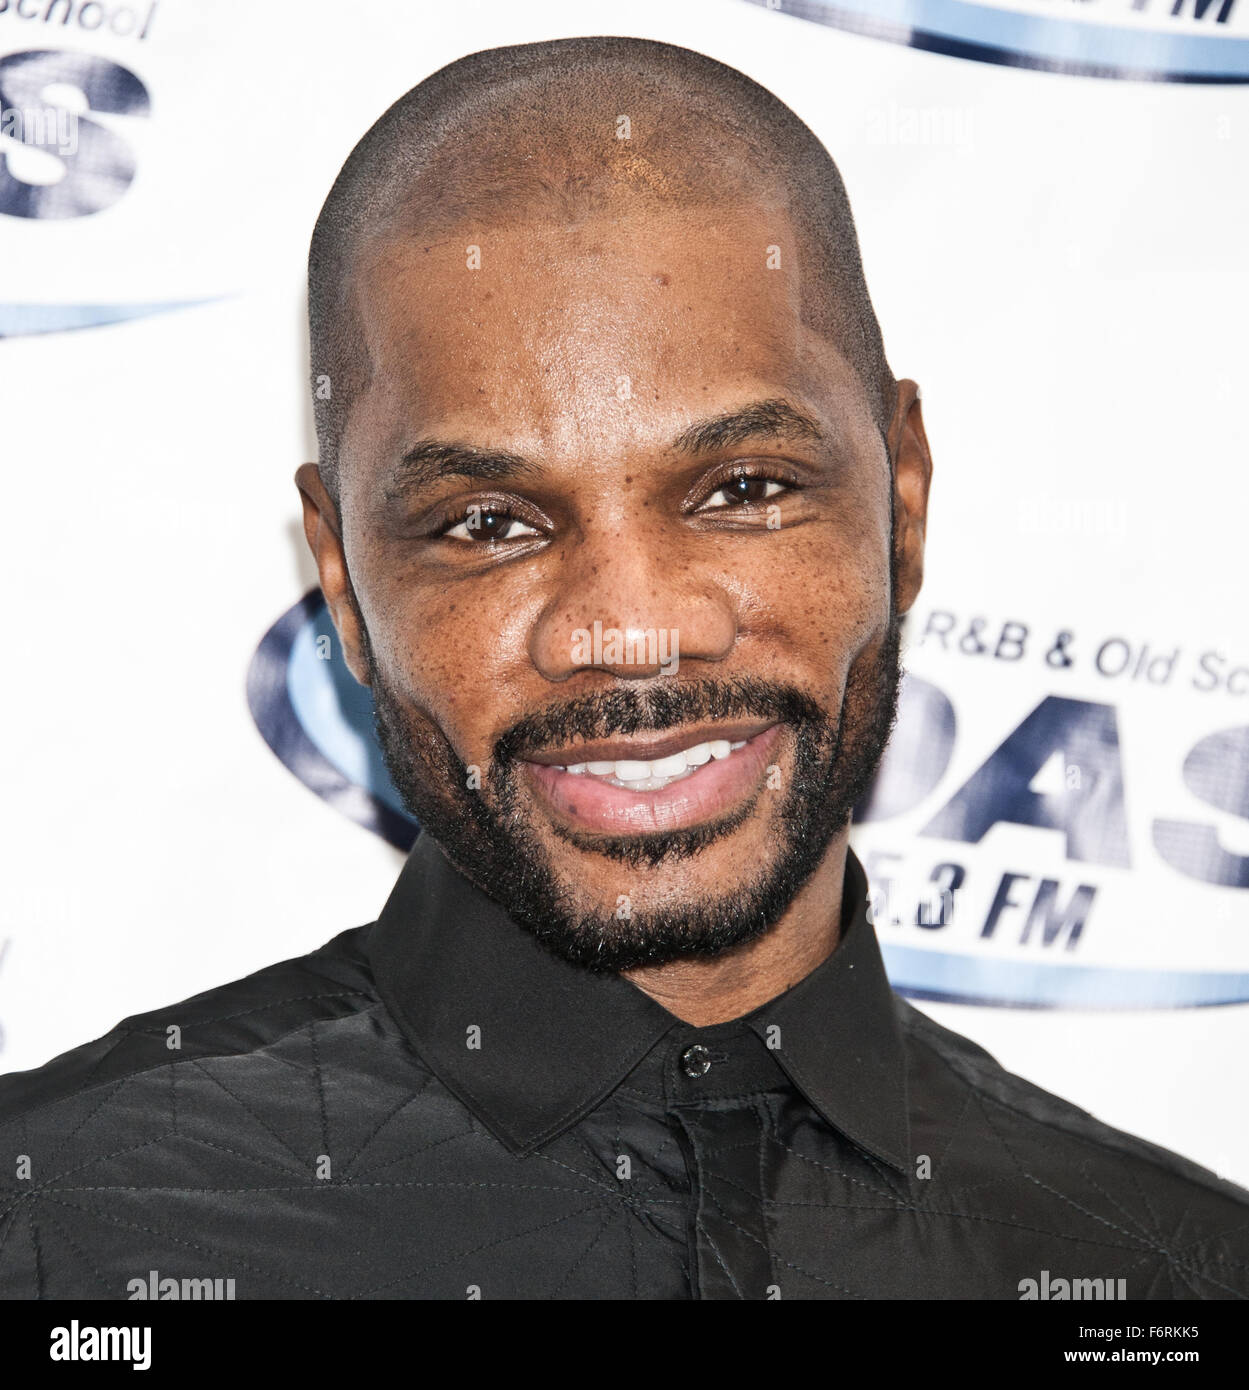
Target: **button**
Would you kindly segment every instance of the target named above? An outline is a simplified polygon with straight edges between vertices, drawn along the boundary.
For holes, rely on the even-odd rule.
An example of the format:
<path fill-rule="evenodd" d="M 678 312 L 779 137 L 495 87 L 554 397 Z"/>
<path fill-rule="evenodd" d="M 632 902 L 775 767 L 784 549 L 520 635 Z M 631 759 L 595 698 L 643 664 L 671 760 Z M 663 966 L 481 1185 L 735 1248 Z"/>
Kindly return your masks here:
<path fill-rule="evenodd" d="M 687 1076 L 695 1078 L 705 1075 L 711 1069 L 712 1061 L 710 1050 L 703 1045 L 697 1044 L 686 1049 L 681 1055 L 680 1061 L 682 1068 Z"/>

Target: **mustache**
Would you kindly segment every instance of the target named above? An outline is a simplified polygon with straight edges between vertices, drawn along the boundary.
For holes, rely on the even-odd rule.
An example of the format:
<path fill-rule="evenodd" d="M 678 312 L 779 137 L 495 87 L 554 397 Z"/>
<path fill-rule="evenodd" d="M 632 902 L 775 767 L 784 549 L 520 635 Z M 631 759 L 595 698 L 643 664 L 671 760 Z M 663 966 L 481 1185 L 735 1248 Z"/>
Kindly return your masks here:
<path fill-rule="evenodd" d="M 695 723 L 736 718 L 770 719 L 793 727 L 810 726 L 831 729 L 833 722 L 819 704 L 797 687 L 743 676 L 732 680 L 669 681 L 646 688 L 624 685 L 557 703 L 517 720 L 494 744 L 493 757 L 500 769 L 544 749 L 613 736 L 662 732 Z"/>

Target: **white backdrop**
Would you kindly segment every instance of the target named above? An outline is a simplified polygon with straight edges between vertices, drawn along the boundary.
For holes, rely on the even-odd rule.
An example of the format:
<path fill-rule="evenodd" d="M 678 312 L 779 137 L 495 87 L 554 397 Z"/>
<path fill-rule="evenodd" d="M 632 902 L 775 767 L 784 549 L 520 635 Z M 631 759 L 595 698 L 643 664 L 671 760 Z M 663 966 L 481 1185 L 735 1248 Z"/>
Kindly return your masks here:
<path fill-rule="evenodd" d="M 581 33 L 631 33 L 688 45 L 741 68 L 775 91 L 821 134 L 843 171 L 858 219 L 867 271 L 894 371 L 920 380 L 935 463 L 927 580 L 907 633 L 911 681 L 894 751 L 855 843 L 883 894 L 877 923 L 896 985 L 1014 1069 L 1107 1119 L 1249 1184 L 1249 623 L 1245 621 L 1246 365 L 1249 15 L 1245 0 L 1180 6 L 1127 0 L 1028 0 L 993 6 L 934 0 L 756 5 L 737 0 L 417 4 L 388 0 L 135 0 L 130 4 L 0 0 L 0 383 L 4 468 L 3 902 L 0 919 L 0 1068 L 28 1068 L 118 1021 L 314 946 L 376 915 L 402 859 L 398 849 L 311 791 L 272 753 L 249 708 L 245 685 L 263 636 L 316 582 L 303 542 L 292 472 L 314 449 L 305 392 L 304 257 L 315 214 L 343 157 L 390 101 L 442 64 L 476 48 Z M 60 153 L 21 142 L 3 111 L 45 101 L 63 110 Z M 960 872 L 950 920 L 922 927 L 906 907 Z M 327 731 L 309 732 L 350 783 L 355 774 Z"/>

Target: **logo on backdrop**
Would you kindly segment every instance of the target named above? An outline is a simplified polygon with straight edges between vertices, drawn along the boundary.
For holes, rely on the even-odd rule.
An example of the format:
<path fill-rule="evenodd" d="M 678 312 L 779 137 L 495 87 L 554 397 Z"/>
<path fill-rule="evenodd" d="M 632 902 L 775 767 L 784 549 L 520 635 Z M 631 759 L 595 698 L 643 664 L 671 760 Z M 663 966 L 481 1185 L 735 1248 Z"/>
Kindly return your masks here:
<path fill-rule="evenodd" d="M 150 117 L 150 99 L 146 86 L 132 70 L 112 59 L 88 53 L 41 49 L 0 55 L 0 215 L 41 221 L 61 221 L 87 217 L 112 207 L 128 192 L 137 171 L 134 151 L 123 133 L 92 118 L 96 113 L 135 120 Z M 0 338 L 56 332 L 123 322 L 211 302 L 203 298 L 152 303 L 60 303 L 0 302 Z M 113 10 L 110 25 L 116 33 L 128 10 Z M 100 6 L 84 6 L 76 12 L 81 23 L 84 13 L 104 12 Z M 0 14 L 7 8 L 7 0 L 0 0 Z"/>
<path fill-rule="evenodd" d="M 389 777 L 373 732 L 373 703 L 370 691 L 355 680 L 342 656 L 338 637 L 319 589 L 314 589 L 282 616 L 264 636 L 250 664 L 246 691 L 253 719 L 269 747 L 298 779 L 344 814 L 406 852 L 414 842 L 420 827 L 407 813 Z"/>
<path fill-rule="evenodd" d="M 973 3 L 969 0 L 750 0 L 764 8 L 836 28 L 930 52 L 982 62 L 1098 78 L 1216 84 L 1249 82 L 1249 19 L 1244 0 L 1091 0 L 1053 5 L 1051 13 L 1040 12 L 1034 0 L 998 0 L 994 3 Z"/>
<path fill-rule="evenodd" d="M 92 113 L 143 119 L 150 114 L 149 94 L 143 83 L 128 67 L 102 56 L 58 50 L 32 50 L 0 56 L 0 133 L 8 136 L 0 176 L 0 213 L 15 217 L 58 220 L 87 216 L 114 205 L 130 187 L 137 169 L 133 150 L 124 136 L 92 119 Z M 81 102 L 52 100 L 49 91 L 60 87 L 80 94 Z"/>
<path fill-rule="evenodd" d="M 1220 890 L 1249 890 L 1249 857 L 1224 848 L 1211 818 L 1155 815 L 1146 854 L 1130 842 L 1117 703 L 1050 694 L 1022 710 L 1012 732 L 984 751 L 970 777 L 937 796 L 962 734 L 952 697 L 934 681 L 909 674 L 903 684 L 897 727 L 872 789 L 856 811 L 856 824 L 872 834 L 874 846 L 861 852 L 873 889 L 873 914 L 894 988 L 910 997 L 1020 1007 L 1165 1008 L 1249 1002 L 1249 973 L 1082 963 L 1081 947 L 1094 932 L 1102 878 L 1136 870 L 1167 873 Z M 418 833 L 385 769 L 373 732 L 371 694 L 350 675 L 319 589 L 312 591 L 278 620 L 261 642 L 248 673 L 248 700 L 255 723 L 271 749 L 304 784 L 353 819 L 406 851 Z M 1029 657 L 1059 671 L 1085 660 L 1100 676 L 1161 686 L 1185 679 L 1199 693 L 1249 694 L 1249 670 L 1219 652 L 1157 651 L 1111 636 L 1086 652 L 1067 631 L 1040 645 L 1024 624 L 973 618 L 956 631 L 954 614 L 932 609 L 920 637 L 950 650 L 1012 664 Z M 1249 725 L 1217 729 L 1197 739 L 1182 760 L 1185 789 L 1213 812 L 1249 820 Z M 988 831 L 1001 824 L 1035 832 L 1039 844 L 1062 844 L 1066 874 L 1041 872 L 977 853 Z M 921 809 L 928 812 L 918 831 L 901 838 L 896 852 L 879 845 L 878 826 Z M 978 907 L 962 892 L 972 876 L 994 879 Z M 925 944 L 905 944 L 916 930 Z"/>

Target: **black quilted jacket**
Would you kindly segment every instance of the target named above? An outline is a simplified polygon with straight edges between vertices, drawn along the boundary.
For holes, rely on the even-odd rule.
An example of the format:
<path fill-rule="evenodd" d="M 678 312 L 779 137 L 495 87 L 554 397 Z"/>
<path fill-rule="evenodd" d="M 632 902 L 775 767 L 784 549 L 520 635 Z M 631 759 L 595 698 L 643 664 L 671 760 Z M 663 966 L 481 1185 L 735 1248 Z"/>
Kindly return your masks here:
<path fill-rule="evenodd" d="M 866 880 L 852 854 L 847 867 L 843 940 L 829 960 L 793 989 L 741 1021 L 691 1029 L 620 978 L 591 976 L 547 954 L 420 839 L 378 923 L 343 933 L 316 952 L 136 1019 L 34 1071 L 0 1077 L 0 1297 L 21 1298 L 221 1297 L 252 1298 L 796 1299 L 1249 1298 L 1249 1193 L 1172 1154 L 1117 1131 L 1009 1073 L 977 1046 L 930 1021 L 890 992 L 866 910 Z"/>

